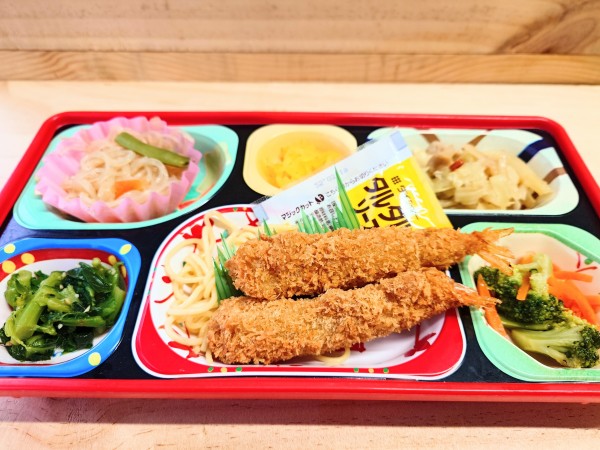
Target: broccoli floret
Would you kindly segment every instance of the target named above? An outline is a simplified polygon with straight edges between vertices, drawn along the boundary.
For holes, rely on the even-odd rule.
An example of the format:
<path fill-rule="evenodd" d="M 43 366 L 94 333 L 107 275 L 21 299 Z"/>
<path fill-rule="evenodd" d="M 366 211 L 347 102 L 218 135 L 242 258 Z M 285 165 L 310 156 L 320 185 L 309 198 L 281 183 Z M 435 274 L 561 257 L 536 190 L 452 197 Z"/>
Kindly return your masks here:
<path fill-rule="evenodd" d="M 549 330 L 543 331 L 520 329 L 513 329 L 510 336 L 517 346 L 526 351 L 545 355 L 553 359 L 561 365 L 576 368 L 590 368 L 596 366 L 600 358 L 598 352 L 600 348 L 600 331 L 588 324 L 566 323 Z"/>
<path fill-rule="evenodd" d="M 564 320 L 564 307 L 562 302 L 554 296 L 542 296 L 534 292 L 530 291 L 525 300 L 517 300 L 513 298 L 502 299 L 501 303 L 497 305 L 498 313 L 503 317 L 522 324 L 522 326 L 537 324 L 551 324 L 560 322 Z"/>
<path fill-rule="evenodd" d="M 512 299 L 516 298 L 519 287 L 523 284 L 525 276 L 529 276 L 530 292 L 536 293 L 541 297 L 545 297 L 549 295 L 547 281 L 552 272 L 552 263 L 548 255 L 541 253 L 537 253 L 533 258 L 532 263 L 512 265 L 513 271 L 512 275 L 507 275 L 494 268 L 487 266 L 482 267 L 475 273 L 475 277 L 481 274 L 489 288 L 495 296 L 501 300 Z"/>
<path fill-rule="evenodd" d="M 514 272 L 518 272 L 522 278 L 529 273 L 530 290 L 543 296 L 548 295 L 548 279 L 552 273 L 552 262 L 549 256 L 543 253 L 535 254 L 531 263 L 514 265 L 513 268 Z"/>
<path fill-rule="evenodd" d="M 475 281 L 481 275 L 492 294 L 497 298 L 503 301 L 506 299 L 515 298 L 518 290 L 523 281 L 521 272 L 516 271 L 510 276 L 503 274 L 499 269 L 488 266 L 483 266 L 474 273 Z"/>
<path fill-rule="evenodd" d="M 563 318 L 564 307 L 561 301 L 546 292 L 529 291 L 525 300 L 516 300 L 517 292 L 523 281 L 523 272 L 516 270 L 509 276 L 492 267 L 485 266 L 474 272 L 475 280 L 481 274 L 492 294 L 501 301 L 496 307 L 501 317 L 523 325 L 542 324 L 546 325 L 561 322 Z"/>

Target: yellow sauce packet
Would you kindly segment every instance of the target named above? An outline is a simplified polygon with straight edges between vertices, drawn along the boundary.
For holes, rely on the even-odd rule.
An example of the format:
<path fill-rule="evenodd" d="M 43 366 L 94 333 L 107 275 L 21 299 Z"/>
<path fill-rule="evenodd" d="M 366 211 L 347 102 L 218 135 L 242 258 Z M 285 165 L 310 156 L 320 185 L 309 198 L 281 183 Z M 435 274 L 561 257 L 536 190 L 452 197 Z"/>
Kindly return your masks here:
<path fill-rule="evenodd" d="M 335 215 L 338 203 L 339 193 L 336 177 L 336 170 L 339 175 L 361 226 L 366 228 L 396 225 L 421 228 L 434 227 L 452 227 L 451 223 L 442 208 L 429 182 L 399 132 L 395 131 L 376 140 L 370 141 L 362 145 L 357 152 L 294 186 L 272 197 L 260 200 L 252 207 L 258 219 L 273 224 L 285 222 L 300 222 L 304 214 L 315 217 L 322 225 L 332 229 L 332 219 Z"/>
<path fill-rule="evenodd" d="M 412 226 L 417 228 L 438 227 L 452 227 L 424 173 L 412 155 L 401 162 L 392 165 L 373 177 L 348 190 L 348 196 L 357 215 L 360 224 L 365 228 L 389 226 L 395 225 L 404 226 Z"/>

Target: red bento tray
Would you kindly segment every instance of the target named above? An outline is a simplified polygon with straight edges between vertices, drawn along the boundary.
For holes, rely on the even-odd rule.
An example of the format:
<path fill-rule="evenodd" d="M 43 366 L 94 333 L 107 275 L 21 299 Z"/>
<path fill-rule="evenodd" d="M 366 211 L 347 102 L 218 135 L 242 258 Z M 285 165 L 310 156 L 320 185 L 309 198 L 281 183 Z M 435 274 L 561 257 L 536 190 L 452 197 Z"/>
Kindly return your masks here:
<path fill-rule="evenodd" d="M 435 381 L 325 377 L 311 378 L 278 376 L 274 377 L 160 379 L 148 377 L 131 377 L 23 378 L 0 377 L 0 394 L 10 396 L 180 398 L 235 398 L 388 400 L 570 402 L 585 403 L 600 402 L 600 383 L 533 383 L 500 377 L 498 381 L 464 375 Z M 53 137 L 64 127 L 106 120 L 116 116 L 157 116 L 175 126 L 214 124 L 229 126 L 263 125 L 276 123 L 299 124 L 331 124 L 348 127 L 384 127 L 395 126 L 421 128 L 489 129 L 531 129 L 545 133 L 552 138 L 583 192 L 596 221 L 600 213 L 600 189 L 563 128 L 555 122 L 541 117 L 421 115 L 339 113 L 224 112 L 202 112 L 120 111 L 116 112 L 66 112 L 51 117 L 42 125 L 19 164 L 0 194 L 0 218 L 3 234 L 12 218 L 12 209 Z M 121 344 L 129 350 L 131 336 L 126 336 Z M 474 336 L 467 337 L 469 346 L 478 346 Z M 139 299 L 132 306 L 140 305 Z"/>

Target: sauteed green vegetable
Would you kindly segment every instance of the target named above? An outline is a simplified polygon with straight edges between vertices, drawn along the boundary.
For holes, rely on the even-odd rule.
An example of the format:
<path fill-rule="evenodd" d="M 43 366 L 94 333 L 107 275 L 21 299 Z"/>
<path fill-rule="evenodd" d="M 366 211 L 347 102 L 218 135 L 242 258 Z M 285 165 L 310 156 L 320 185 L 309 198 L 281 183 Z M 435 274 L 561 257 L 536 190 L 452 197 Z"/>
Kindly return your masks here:
<path fill-rule="evenodd" d="M 125 299 L 125 284 L 120 272 L 121 263 L 117 263 L 110 267 L 105 267 L 97 257 L 89 264 L 81 262 L 78 267 L 65 271 L 54 271 L 49 274 L 24 270 L 14 273 L 8 281 L 5 296 L 6 300 L 13 310 L 0 331 L 0 340 L 12 357 L 22 361 L 40 361 L 49 359 L 59 350 L 65 353 L 92 347 L 94 337 L 102 333 L 115 323 Z"/>

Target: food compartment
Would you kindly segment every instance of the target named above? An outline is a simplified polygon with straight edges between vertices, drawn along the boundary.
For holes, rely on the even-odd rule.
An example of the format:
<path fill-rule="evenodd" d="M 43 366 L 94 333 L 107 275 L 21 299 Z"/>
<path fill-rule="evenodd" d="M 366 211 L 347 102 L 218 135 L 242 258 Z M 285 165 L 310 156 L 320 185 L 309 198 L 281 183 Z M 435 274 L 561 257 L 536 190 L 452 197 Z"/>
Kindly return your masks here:
<path fill-rule="evenodd" d="M 242 226 L 256 239 L 260 225 L 249 205 L 231 205 L 217 208 L 197 214 L 181 224 L 163 241 L 154 257 L 135 328 L 132 349 L 135 358 L 140 367 L 149 374 L 162 378 L 272 376 L 389 378 L 408 379 L 441 379 L 453 373 L 461 364 L 465 351 L 465 338 L 457 310 L 451 310 L 425 321 L 411 330 L 371 341 L 352 348 L 346 360 L 323 361 L 312 358 L 297 358 L 284 363 L 269 365 L 228 365 L 209 359 L 204 352 L 205 333 L 201 326 L 217 307 L 216 301 L 211 303 L 208 298 L 216 298 L 214 283 L 206 289 L 206 284 L 182 286 L 179 280 L 194 279 L 200 275 L 202 266 L 211 266 L 213 258 L 217 257 L 216 246 L 222 247 L 221 238 L 223 231 L 228 236 L 235 234 Z M 184 265 L 184 258 L 208 242 L 207 233 L 214 236 L 216 242 L 212 248 L 203 248 L 196 258 L 190 258 Z M 203 296 L 190 304 L 189 297 L 201 291 Z M 184 296 L 176 294 L 188 290 Z M 197 268 L 189 269 L 194 264 Z"/>
<path fill-rule="evenodd" d="M 274 124 L 260 127 L 249 136 L 246 147 L 243 171 L 243 178 L 250 188 L 262 195 L 272 196 L 306 178 L 320 171 L 355 152 L 357 147 L 357 141 L 353 134 L 341 127 L 330 125 L 308 125 Z"/>
<path fill-rule="evenodd" d="M 151 226 L 176 218 L 200 207 L 208 201 L 221 189 L 233 170 L 239 144 L 239 138 L 233 130 L 225 126 L 213 125 L 171 127 L 177 131 L 187 134 L 193 141 L 193 148 L 201 153 L 189 189 L 174 211 L 147 220 L 124 222 L 86 222 L 64 213 L 44 202 L 37 188 L 38 184 L 37 176 L 44 167 L 45 159 L 59 148 L 61 141 L 66 140 L 90 130 L 90 125 L 71 127 L 57 134 L 52 140 L 33 175 L 25 187 L 14 208 L 14 218 L 24 228 L 44 230 L 48 229 L 63 230 L 108 229 L 127 229 Z M 160 198 L 155 198 L 163 208 Z"/>
<path fill-rule="evenodd" d="M 0 376 L 71 377 L 86 373 L 103 363 L 116 349 L 120 342 L 140 269 L 141 259 L 138 251 L 130 242 L 119 239 L 59 239 L 27 238 L 4 245 L 0 252 L 0 289 L 2 296 L 0 303 L 0 326 L 8 342 L 0 347 Z M 11 354 L 7 349 L 13 346 L 15 354 Z M 67 351 L 70 345 L 75 350 Z"/>
<path fill-rule="evenodd" d="M 527 130 L 511 129 L 455 129 L 433 128 L 428 129 L 406 128 L 381 128 L 370 134 L 369 140 L 398 129 L 432 181 L 446 213 L 453 215 L 499 216 L 560 215 L 573 211 L 579 203 L 579 193 L 567 173 L 553 143 L 542 135 Z M 545 192 L 542 196 L 537 192 Z"/>
<path fill-rule="evenodd" d="M 573 226 L 562 224 L 536 224 L 494 223 L 478 222 L 463 227 L 464 232 L 480 231 L 487 228 L 499 228 L 514 227 L 514 233 L 501 239 L 500 244 L 508 248 L 517 260 L 528 254 L 543 254 L 548 256 L 554 268 L 551 273 L 558 278 L 560 274 L 567 273 L 579 292 L 586 296 L 596 296 L 600 290 L 600 240 L 586 231 Z M 590 368 L 578 368 L 566 367 L 538 352 L 525 352 L 490 326 L 483 311 L 477 308 L 471 308 L 471 315 L 478 342 L 484 353 L 494 365 L 507 374 L 518 379 L 526 381 L 600 381 L 600 371 L 598 367 Z M 478 256 L 467 257 L 460 267 L 461 280 L 465 285 L 475 287 L 476 281 L 473 274 L 480 268 L 488 264 Z M 596 311 L 590 312 L 597 320 L 599 316 L 597 306 L 592 306 Z M 578 281 L 575 274 L 581 274 L 585 281 Z M 532 280 L 530 289 L 537 289 Z"/>

